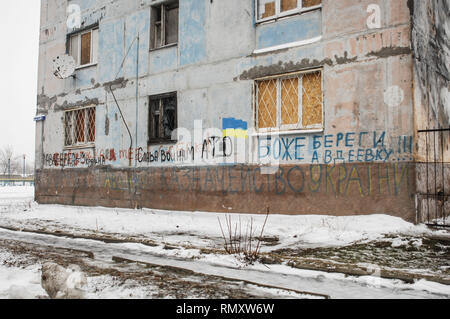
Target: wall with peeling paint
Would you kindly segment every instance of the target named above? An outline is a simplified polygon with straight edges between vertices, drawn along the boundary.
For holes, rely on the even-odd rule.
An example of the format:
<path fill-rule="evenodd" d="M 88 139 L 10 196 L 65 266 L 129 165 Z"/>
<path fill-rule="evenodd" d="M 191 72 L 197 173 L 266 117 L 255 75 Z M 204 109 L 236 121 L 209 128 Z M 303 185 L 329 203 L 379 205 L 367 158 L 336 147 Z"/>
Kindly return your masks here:
<path fill-rule="evenodd" d="M 414 62 L 414 102 L 415 126 L 417 130 L 450 129 L 450 2 L 445 0 L 428 1 L 409 0 L 411 9 L 412 31 L 412 43 Z M 439 218 L 444 213 L 447 217 L 450 212 L 450 131 L 442 132 L 416 133 L 417 189 L 417 212 L 420 220 L 426 220 L 430 222 L 435 218 Z M 428 193 L 437 195 L 429 196 Z"/>
<path fill-rule="evenodd" d="M 37 114 L 47 114 L 47 120 L 37 125 L 36 161 L 38 170 L 83 170 L 88 168 L 95 175 L 97 169 L 130 169 L 128 148 L 132 145 L 132 165 L 139 168 L 235 165 L 255 165 L 250 155 L 281 148 L 274 156 L 280 165 L 352 165 L 414 163 L 414 150 L 413 59 L 411 48 L 411 19 L 407 0 L 351 0 L 341 1 L 323 0 L 322 9 L 288 17 L 283 20 L 260 24 L 255 23 L 255 4 L 253 0 L 210 1 L 206 0 L 180 0 L 179 45 L 157 50 L 149 50 L 151 0 L 42 0 L 42 7 Z M 254 127 L 254 79 L 316 68 L 323 68 L 324 118 L 324 131 L 279 136 L 267 146 L 267 138 L 250 136 L 242 141 L 236 138 L 232 148 L 233 152 L 247 152 L 242 156 L 233 153 L 225 160 L 221 157 L 215 160 L 214 150 L 208 149 L 209 162 L 204 160 L 203 136 L 189 146 L 177 148 L 172 145 L 148 145 L 148 96 L 175 91 L 178 95 L 178 127 L 186 128 L 194 136 L 195 120 L 201 120 L 202 128 L 222 128 L 223 118 L 234 118 L 247 123 L 250 132 Z M 51 62 L 53 58 L 66 52 L 66 39 L 68 33 L 66 7 L 72 3 L 81 4 L 83 27 L 99 23 L 99 54 L 98 65 L 76 71 L 76 78 L 61 80 L 52 75 Z M 96 138 L 95 149 L 64 150 L 63 111 L 81 105 L 96 105 Z M 139 77 L 138 118 L 136 118 L 136 45 L 132 47 L 121 72 L 117 73 L 123 58 L 138 32 L 140 36 L 139 47 Z M 381 7 L 381 28 L 368 29 L 368 6 L 374 3 Z M 359 207 L 363 213 L 395 213 L 386 205 L 380 204 L 364 210 L 361 202 L 350 210 L 349 214 L 356 214 Z M 414 219 L 413 196 L 405 191 L 402 201 L 410 203 L 401 214 L 405 219 Z M 54 192 L 37 180 L 37 199 L 43 201 Z M 349 198 L 361 195 L 346 193 L 336 205 L 344 211 Z M 215 204 L 201 209 L 217 209 L 225 195 L 214 198 Z M 123 111 L 123 120 L 110 92 L 111 86 Z M 190 156 L 191 146 L 199 161 L 176 161 Z M 317 39 L 308 44 L 289 47 L 289 43 Z M 275 51 L 257 51 L 281 45 L 288 46 Z M 128 125 L 132 137 L 131 141 L 124 122 Z M 334 213 L 331 206 L 328 212 L 321 209 L 321 213 Z M 286 212 L 296 213 L 293 205 Z M 346 174 L 347 181 L 357 177 Z M 301 196 L 296 199 L 301 206 Z M 125 200 L 123 206 L 131 205 Z M 275 202 L 283 200 L 281 195 Z"/>

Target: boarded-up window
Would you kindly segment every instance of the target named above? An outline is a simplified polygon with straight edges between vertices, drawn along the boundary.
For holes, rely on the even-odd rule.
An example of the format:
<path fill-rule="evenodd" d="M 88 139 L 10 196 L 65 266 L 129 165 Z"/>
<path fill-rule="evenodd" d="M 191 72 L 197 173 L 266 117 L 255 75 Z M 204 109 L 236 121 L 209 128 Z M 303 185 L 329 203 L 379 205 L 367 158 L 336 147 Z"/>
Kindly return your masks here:
<path fill-rule="evenodd" d="M 265 81 L 261 81 L 257 82 L 258 100 L 258 122 L 260 128 L 268 128 L 275 127 L 277 122 L 277 80 L 269 80 Z"/>
<path fill-rule="evenodd" d="M 178 43 L 178 35 L 179 13 L 179 6 L 178 1 L 168 1 L 165 3 L 160 5 L 152 6 L 151 11 L 151 48 L 154 49 L 166 46 L 167 45 L 174 44 Z"/>
<path fill-rule="evenodd" d="M 91 60 L 91 34 L 89 31 L 88 33 L 82 34 L 81 37 L 81 57 L 80 64 L 82 65 L 89 64 Z"/>
<path fill-rule="evenodd" d="M 303 0 L 303 7 L 306 8 L 320 5 L 322 2 L 322 0 Z"/>
<path fill-rule="evenodd" d="M 308 127 L 313 125 L 317 125 L 322 123 L 322 118 L 323 114 L 322 109 L 323 102 L 322 85 L 322 79 L 321 72 L 314 72 L 312 73 L 304 74 L 302 82 L 303 82 L 303 98 L 302 96 L 303 104 L 302 102 L 303 110 L 303 126 Z"/>
<path fill-rule="evenodd" d="M 87 142 L 95 142 L 95 125 L 96 115 L 95 108 L 89 108 L 91 109 L 87 109 L 87 121 L 88 119 L 87 128 Z"/>
<path fill-rule="evenodd" d="M 75 127 L 75 131 L 76 143 L 84 143 L 85 141 L 85 110 L 79 110 L 75 111 L 75 122 L 76 120 Z"/>
<path fill-rule="evenodd" d="M 281 0 L 281 12 L 283 12 L 295 9 L 298 7 L 298 0 Z"/>
<path fill-rule="evenodd" d="M 299 78 L 295 77 L 281 80 L 281 121 L 282 125 L 287 125 L 298 124 L 299 120 Z"/>
<path fill-rule="evenodd" d="M 86 65 L 97 63 L 98 57 L 98 29 L 93 29 L 91 30 L 73 35 L 70 37 L 69 46 L 69 54 L 73 57 L 75 61 L 77 66 L 81 66 Z"/>
<path fill-rule="evenodd" d="M 256 110 L 257 114 L 256 118 L 258 130 L 280 130 L 318 128 L 322 128 L 323 118 L 323 102 L 322 79 L 322 71 L 318 70 L 313 72 L 303 73 L 256 81 Z"/>
<path fill-rule="evenodd" d="M 95 142 L 95 133 L 96 111 L 94 106 L 89 108 L 80 109 L 65 112 L 64 122 L 65 128 L 65 146 L 74 146 L 87 144 Z"/>
<path fill-rule="evenodd" d="M 259 11 L 258 18 L 262 19 L 270 17 L 275 16 L 276 12 L 276 0 L 259 0 L 258 3 L 258 13 Z"/>
<path fill-rule="evenodd" d="M 285 16 L 291 14 L 300 13 L 304 8 L 309 10 L 314 9 L 314 7 L 320 8 L 322 0 L 255 0 L 257 3 L 257 20 L 267 20 L 274 19 L 280 16 Z"/>

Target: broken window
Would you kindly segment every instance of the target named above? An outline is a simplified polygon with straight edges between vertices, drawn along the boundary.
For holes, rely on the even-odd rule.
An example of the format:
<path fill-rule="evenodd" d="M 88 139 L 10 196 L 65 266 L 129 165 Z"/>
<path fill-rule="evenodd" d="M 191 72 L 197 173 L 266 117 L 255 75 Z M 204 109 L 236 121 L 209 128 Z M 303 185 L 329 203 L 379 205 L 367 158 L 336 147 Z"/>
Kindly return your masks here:
<path fill-rule="evenodd" d="M 97 63 L 98 53 L 98 28 L 97 28 L 75 34 L 70 36 L 69 43 L 69 53 L 74 59 L 77 66 L 81 66 L 95 64 Z"/>
<path fill-rule="evenodd" d="M 65 112 L 64 120 L 65 132 L 65 147 L 84 145 L 96 142 L 95 141 L 95 133 L 96 111 L 95 107 L 86 108 L 68 111 Z"/>
<path fill-rule="evenodd" d="M 154 96 L 150 97 L 149 126 L 149 143 L 172 142 L 172 133 L 177 127 L 177 96 L 175 92 L 162 95 Z"/>
<path fill-rule="evenodd" d="M 281 130 L 322 128 L 323 124 L 323 104 L 322 73 L 321 69 L 310 72 L 270 78 L 256 81 L 256 115 L 257 127 L 260 131 Z"/>
<path fill-rule="evenodd" d="M 151 17 L 152 24 L 151 33 L 151 48 L 154 49 L 162 47 L 173 44 L 177 44 L 178 40 L 179 7 L 179 2 L 172 0 L 159 5 L 152 6 Z"/>
<path fill-rule="evenodd" d="M 305 10 L 309 10 L 321 7 L 322 0 L 256 0 L 257 4 L 257 21 L 263 21 L 273 19 L 290 14 L 301 12 Z"/>

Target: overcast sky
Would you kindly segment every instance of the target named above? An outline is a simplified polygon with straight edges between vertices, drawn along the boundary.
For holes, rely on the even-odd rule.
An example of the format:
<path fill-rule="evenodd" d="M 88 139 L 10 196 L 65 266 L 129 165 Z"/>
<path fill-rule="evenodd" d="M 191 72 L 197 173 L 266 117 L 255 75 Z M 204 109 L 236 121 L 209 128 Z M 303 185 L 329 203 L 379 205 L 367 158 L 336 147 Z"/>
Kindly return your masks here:
<path fill-rule="evenodd" d="M 36 113 L 38 55 L 40 12 L 40 0 L 0 0 L 0 37 L 2 41 L 0 53 L 0 68 L 1 72 L 0 83 L 0 148 L 9 145 L 13 146 L 16 155 L 26 154 L 28 158 L 34 159 L 34 144 L 35 124 L 33 120 Z"/>

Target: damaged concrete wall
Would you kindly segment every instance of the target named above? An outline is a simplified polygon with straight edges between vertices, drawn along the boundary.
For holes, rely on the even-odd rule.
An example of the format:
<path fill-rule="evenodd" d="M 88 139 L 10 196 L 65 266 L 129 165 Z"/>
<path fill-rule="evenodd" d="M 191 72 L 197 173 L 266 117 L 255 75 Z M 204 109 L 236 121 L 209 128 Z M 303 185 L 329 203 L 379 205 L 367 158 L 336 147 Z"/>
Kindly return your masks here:
<path fill-rule="evenodd" d="M 417 130 L 450 129 L 450 7 L 450 2 L 445 0 L 429 1 L 410 1 L 412 12 L 412 44 L 414 60 L 414 76 L 415 126 Z M 416 155 L 417 163 L 418 211 L 420 220 L 431 222 L 436 218 L 450 215 L 450 205 L 449 201 L 450 189 L 450 131 L 443 132 L 417 133 Z"/>
<path fill-rule="evenodd" d="M 322 1 L 322 7 L 279 20 L 256 23 L 254 0 L 229 0 L 225 1 L 179 0 L 179 38 L 178 45 L 150 51 L 150 9 L 152 1 L 115 0 L 111 1 L 42 0 L 38 113 L 48 114 L 46 121 L 37 127 L 37 144 L 38 173 L 36 199 L 41 202 L 69 202 L 62 197 L 73 196 L 73 203 L 82 204 L 84 200 L 78 192 L 97 194 L 103 183 L 89 184 L 106 169 L 118 176 L 130 168 L 130 144 L 132 166 L 149 175 L 151 185 L 160 183 L 160 177 L 151 177 L 154 169 L 177 167 L 176 178 L 183 178 L 183 168 L 234 165 L 260 166 L 264 163 L 275 163 L 288 173 L 293 166 L 324 165 L 342 173 L 338 179 L 355 187 L 335 194 L 335 205 L 326 208 L 320 203 L 332 194 L 319 188 L 320 196 L 301 191 L 290 194 L 289 202 L 284 196 L 269 196 L 281 213 L 305 213 L 301 206 L 310 208 L 309 213 L 343 214 L 384 213 L 399 215 L 410 221 L 414 216 L 414 190 L 395 194 L 394 188 L 383 194 L 388 200 L 364 190 L 372 204 L 365 207 L 359 185 L 373 186 L 370 173 L 359 173 L 374 165 L 409 165 L 413 162 L 414 128 L 412 84 L 413 61 L 410 43 L 410 13 L 407 0 L 390 1 L 372 0 Z M 279 134 L 270 139 L 263 135 L 252 135 L 257 129 L 255 121 L 255 79 L 314 69 L 323 69 L 323 125 L 317 130 Z M 75 78 L 60 80 L 53 76 L 50 65 L 53 58 L 66 52 L 67 28 L 67 5 L 80 4 L 84 28 L 95 23 L 99 25 L 99 56 L 97 65 L 76 70 Z M 177 91 L 178 109 L 178 127 L 184 128 L 193 136 L 200 130 L 199 138 L 187 144 L 148 145 L 149 96 Z M 64 146 L 64 111 L 88 105 L 96 106 L 95 148 L 68 148 Z M 252 192 L 245 189 L 232 197 L 228 191 L 213 196 L 202 187 L 191 191 L 207 201 L 202 210 L 217 210 L 258 212 Z M 249 136 L 221 140 L 224 124 L 229 118 L 245 125 Z M 139 57 L 138 117 L 136 119 L 136 47 L 132 46 L 122 71 L 117 74 L 123 59 L 138 32 L 140 36 Z M 61 181 L 68 173 L 83 176 L 85 183 L 56 191 L 47 184 L 61 185 Z M 118 206 L 132 206 L 126 190 L 115 191 L 114 203 Z M 163 188 L 156 193 L 163 202 L 170 203 L 181 199 Z M 373 4 L 378 5 L 380 26 L 374 27 L 367 23 L 373 14 L 370 9 Z M 153 200 L 141 200 L 138 205 L 162 208 L 166 207 L 152 195 Z M 398 197 L 406 209 L 396 210 L 392 204 Z M 122 118 L 110 90 L 111 84 L 123 114 Z M 233 206 L 231 199 L 247 203 L 247 207 Z M 399 175 L 386 177 L 392 182 L 404 175 Z M 108 193 L 103 192 L 102 203 L 106 202 Z M 194 204 L 183 209 L 199 209 Z M 223 153 L 223 144 L 230 145 Z M 409 173 L 414 175 L 416 170 L 412 167 Z M 217 129 L 208 133 L 208 127 Z"/>

